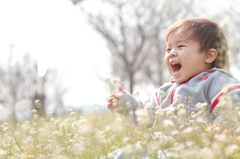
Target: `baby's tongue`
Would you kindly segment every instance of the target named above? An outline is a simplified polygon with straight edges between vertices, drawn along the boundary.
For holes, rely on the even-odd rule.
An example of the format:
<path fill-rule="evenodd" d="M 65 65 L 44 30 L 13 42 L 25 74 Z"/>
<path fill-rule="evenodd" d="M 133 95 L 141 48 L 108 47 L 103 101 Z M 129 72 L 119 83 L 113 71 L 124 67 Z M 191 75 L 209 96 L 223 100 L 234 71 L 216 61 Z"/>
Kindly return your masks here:
<path fill-rule="evenodd" d="M 174 64 L 176 65 L 172 65 L 173 71 L 174 73 L 178 72 L 181 68 L 181 64 Z"/>

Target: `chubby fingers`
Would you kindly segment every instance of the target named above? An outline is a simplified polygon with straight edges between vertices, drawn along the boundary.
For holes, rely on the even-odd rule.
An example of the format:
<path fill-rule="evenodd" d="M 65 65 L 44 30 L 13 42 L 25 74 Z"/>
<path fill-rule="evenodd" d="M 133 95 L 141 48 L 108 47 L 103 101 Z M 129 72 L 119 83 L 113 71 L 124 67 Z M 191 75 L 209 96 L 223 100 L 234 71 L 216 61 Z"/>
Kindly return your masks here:
<path fill-rule="evenodd" d="M 123 92 L 123 88 L 120 84 L 118 87 L 118 91 L 121 92 Z"/>
<path fill-rule="evenodd" d="M 119 99 L 121 97 L 122 93 L 117 91 L 118 92 L 114 92 L 109 96 L 111 97 L 115 97 L 113 98 Z"/>
<path fill-rule="evenodd" d="M 112 110 L 114 110 L 118 108 L 118 100 L 116 98 L 112 97 L 108 99 L 108 102 L 107 107 Z"/>
<path fill-rule="evenodd" d="M 114 110 L 118 108 L 119 104 L 119 99 L 121 96 L 123 91 L 123 87 L 121 85 L 117 87 L 119 88 L 111 93 L 113 94 L 111 94 L 109 100 L 108 98 L 108 102 L 107 107 L 112 110 Z"/>
<path fill-rule="evenodd" d="M 108 103 L 112 103 L 114 99 L 117 99 L 115 97 L 111 97 L 108 99 Z"/>

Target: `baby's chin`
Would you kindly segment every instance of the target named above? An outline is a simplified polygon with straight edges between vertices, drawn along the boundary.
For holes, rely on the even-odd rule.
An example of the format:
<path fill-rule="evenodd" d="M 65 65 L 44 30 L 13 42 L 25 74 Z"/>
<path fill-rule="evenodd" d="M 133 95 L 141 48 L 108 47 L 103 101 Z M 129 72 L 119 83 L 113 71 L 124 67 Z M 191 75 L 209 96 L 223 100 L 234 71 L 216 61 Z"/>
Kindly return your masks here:
<path fill-rule="evenodd" d="M 185 81 L 181 80 L 174 80 L 178 83 L 183 83 Z"/>
<path fill-rule="evenodd" d="M 176 83 L 183 83 L 187 81 L 189 79 L 187 78 L 174 78 L 174 75 L 173 77 Z"/>

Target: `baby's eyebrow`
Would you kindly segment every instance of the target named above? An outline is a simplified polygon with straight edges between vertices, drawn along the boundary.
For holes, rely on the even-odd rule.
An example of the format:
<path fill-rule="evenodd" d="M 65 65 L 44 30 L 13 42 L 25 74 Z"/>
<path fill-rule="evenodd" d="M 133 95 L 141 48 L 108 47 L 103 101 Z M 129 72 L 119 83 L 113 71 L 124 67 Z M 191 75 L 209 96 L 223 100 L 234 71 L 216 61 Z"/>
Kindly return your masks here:
<path fill-rule="evenodd" d="M 180 39 L 180 40 L 175 41 L 175 43 L 187 43 L 191 40 L 184 39 Z M 166 45 L 167 47 L 172 45 L 171 44 L 171 43 L 168 42 Z"/>
<path fill-rule="evenodd" d="M 181 39 L 176 41 L 177 42 L 183 42 L 188 43 L 190 41 L 186 39 Z"/>

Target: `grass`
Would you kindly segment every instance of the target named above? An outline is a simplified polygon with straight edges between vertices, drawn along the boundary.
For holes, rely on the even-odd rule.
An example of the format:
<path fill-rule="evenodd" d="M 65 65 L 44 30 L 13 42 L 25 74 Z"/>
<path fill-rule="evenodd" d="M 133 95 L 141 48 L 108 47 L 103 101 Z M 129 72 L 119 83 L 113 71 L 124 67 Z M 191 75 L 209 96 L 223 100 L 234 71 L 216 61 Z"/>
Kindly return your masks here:
<path fill-rule="evenodd" d="M 137 116 L 138 125 L 134 125 L 121 115 L 113 112 L 99 112 L 96 110 L 84 115 L 82 115 L 72 111 L 66 116 L 41 117 L 36 114 L 36 111 L 32 111 L 32 120 L 19 121 L 16 125 L 12 125 L 7 122 L 1 123 L 0 128 L 0 158 L 3 159 L 61 159 L 92 159 L 99 158 L 119 148 L 131 145 L 136 145 L 136 149 L 129 149 L 129 154 L 138 155 L 144 149 L 150 158 L 157 158 L 157 152 L 160 148 L 165 151 L 168 157 L 177 159 L 181 158 L 202 159 L 209 158 L 213 159 L 234 158 L 240 158 L 240 129 L 237 124 L 232 124 L 233 120 L 227 120 L 235 127 L 226 127 L 213 125 L 204 121 L 204 116 L 207 111 L 202 110 L 197 113 L 192 113 L 188 114 L 180 104 L 178 112 L 180 113 L 174 114 L 157 111 L 156 115 L 157 119 L 152 127 L 152 121 L 150 117 L 148 108 L 138 111 Z M 231 112 L 239 118 L 239 109 L 232 108 Z"/>

